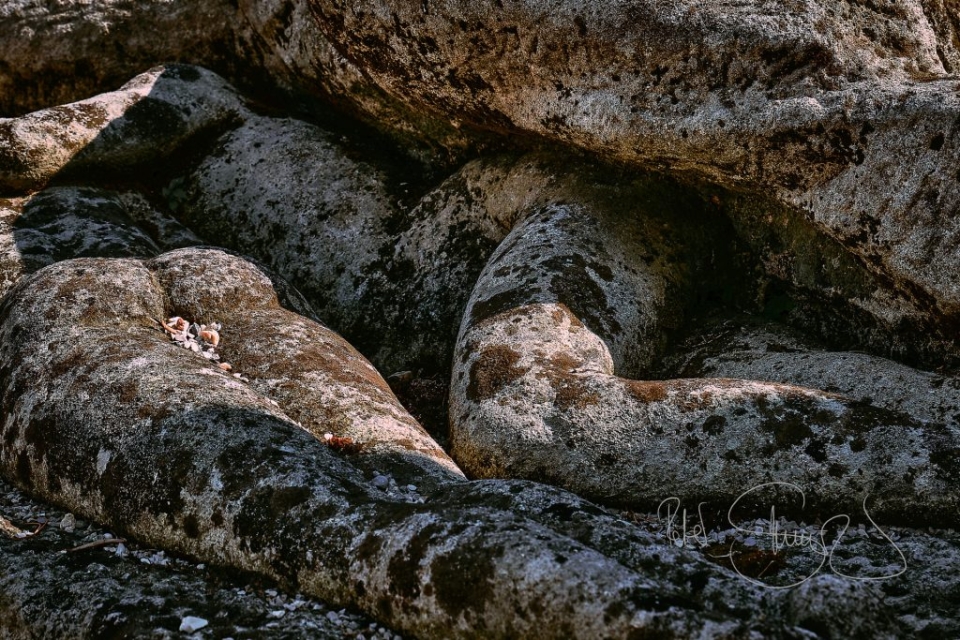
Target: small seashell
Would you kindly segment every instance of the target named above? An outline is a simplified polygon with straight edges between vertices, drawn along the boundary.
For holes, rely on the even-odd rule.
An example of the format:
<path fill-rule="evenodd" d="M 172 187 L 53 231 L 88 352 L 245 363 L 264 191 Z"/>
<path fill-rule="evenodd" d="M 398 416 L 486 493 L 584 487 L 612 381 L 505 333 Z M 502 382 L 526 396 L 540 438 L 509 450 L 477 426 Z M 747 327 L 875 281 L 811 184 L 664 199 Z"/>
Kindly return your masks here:
<path fill-rule="evenodd" d="M 225 363 L 219 363 L 219 368 L 223 370 L 228 372 L 232 370 L 232 366 L 228 363 L 223 362 Z"/>

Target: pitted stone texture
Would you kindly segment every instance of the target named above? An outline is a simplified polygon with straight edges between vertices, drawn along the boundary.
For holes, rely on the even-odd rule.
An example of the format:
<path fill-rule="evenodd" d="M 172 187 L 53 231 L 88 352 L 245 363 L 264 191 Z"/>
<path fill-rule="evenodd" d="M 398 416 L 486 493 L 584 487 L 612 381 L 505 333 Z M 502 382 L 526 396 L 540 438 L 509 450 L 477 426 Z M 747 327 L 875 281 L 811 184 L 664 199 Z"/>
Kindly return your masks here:
<path fill-rule="evenodd" d="M 161 2 L 132 2 L 128 0 L 103 0 L 93 3 L 77 0 L 8 0 L 0 9 L 0 115 L 16 115 L 71 102 L 118 87 L 134 75 L 158 64 L 177 61 L 199 63 L 220 68 L 232 50 L 233 16 L 237 11 L 227 0 L 165 0 Z"/>
<path fill-rule="evenodd" d="M 942 516 L 955 522 L 960 494 L 955 489 L 960 433 L 955 426 L 925 423 L 921 419 L 813 389 L 768 382 L 717 378 L 637 382 L 612 375 L 638 354 L 658 355 L 663 324 L 682 314 L 692 282 L 703 272 L 682 263 L 671 265 L 683 252 L 657 252 L 663 263 L 642 258 L 641 248 L 663 246 L 665 238 L 642 239 L 643 225 L 632 224 L 633 238 L 619 230 L 625 212 L 593 203 L 558 204 L 534 210 L 514 228 L 488 264 L 473 294 L 459 335 L 451 397 L 451 439 L 453 455 L 468 473 L 481 477 L 522 477 L 551 482 L 605 503 L 652 506 L 671 495 L 690 503 L 705 499 L 727 504 L 752 486 L 775 481 L 795 482 L 809 493 L 808 507 L 857 511 L 864 494 L 876 496 L 870 513 L 888 520 L 913 521 L 917 505 L 925 505 L 932 523 Z M 620 303 L 625 285 L 639 302 L 633 307 Z M 588 263 L 577 268 L 577 257 Z"/>
<path fill-rule="evenodd" d="M 389 178 L 370 164 L 352 159 L 334 135 L 302 121 L 257 117 L 227 135 L 189 178 L 185 186 L 187 193 L 180 219 L 191 227 L 225 245 L 263 259 L 290 281 L 297 282 L 325 322 L 335 327 L 361 349 L 375 356 L 380 343 L 378 326 L 390 327 L 391 316 L 384 317 L 382 306 L 408 274 L 394 271 L 391 233 L 402 227 L 404 215 L 400 210 Z"/>
<path fill-rule="evenodd" d="M 550 175 L 533 163 L 503 166 L 497 161 L 472 163 L 417 202 L 404 189 L 401 168 L 366 160 L 337 136 L 304 121 L 256 117 L 225 136 L 214 150 L 181 185 L 185 191 L 179 219 L 210 239 L 263 260 L 303 291 L 326 323 L 335 328 L 385 372 L 414 369 L 446 375 L 459 322 L 470 291 L 489 255 L 511 227 L 514 202 L 499 202 L 528 188 L 534 198 Z"/>
<path fill-rule="evenodd" d="M 428 482 L 424 505 L 397 500 L 377 489 L 354 462 L 366 454 L 337 452 L 300 427 L 286 411 L 297 386 L 311 385 L 309 349 L 323 350 L 326 337 L 304 333 L 305 324 L 281 308 L 270 277 L 242 260 L 213 250 L 186 249 L 148 261 L 89 259 L 66 261 L 45 268 L 19 284 L 0 306 L 0 384 L 4 417 L 1 459 L 5 476 L 35 494 L 143 542 L 213 563 L 254 571 L 337 604 L 354 605 L 401 630 L 423 637 L 517 637 L 622 636 L 632 632 L 742 636 L 746 633 L 791 633 L 772 619 L 778 599 L 683 550 L 650 546 L 650 537 L 571 494 L 523 482 L 463 483 L 437 454 L 433 470 L 399 440 L 394 467 L 406 464 Z M 252 365 L 249 386 L 227 375 L 207 361 L 169 343 L 153 319 L 171 313 L 225 324 L 222 346 L 233 345 L 238 363 L 266 335 L 279 330 L 275 358 L 303 364 L 305 376 L 284 374 L 277 364 Z M 370 385 L 370 372 L 346 356 L 339 366 L 359 372 L 344 387 Z M 232 315 L 247 315 L 242 335 L 228 332 Z M 318 341 L 290 348 L 290 340 L 307 337 Z M 284 375 L 290 388 L 277 391 L 274 382 Z M 343 393 L 347 416 L 351 396 Z"/>
<path fill-rule="evenodd" d="M 733 319 L 714 326 L 689 341 L 697 346 L 685 346 L 679 363 L 674 364 L 677 374 L 687 377 L 750 378 L 822 389 L 869 403 L 879 407 L 908 414 L 922 421 L 944 423 L 955 429 L 960 427 L 960 380 L 953 376 L 922 371 L 864 353 L 830 351 L 808 338 L 777 324 L 764 324 L 748 319 Z"/>
<path fill-rule="evenodd" d="M 310 1 L 325 34 L 344 53 L 393 95 L 487 127 L 521 128 L 625 157 L 669 163 L 676 168 L 704 168 L 733 180 L 766 172 L 799 184 L 843 170 L 862 135 L 850 113 L 869 90 L 906 93 L 909 82 L 941 78 L 956 69 L 955 27 L 942 3 L 916 1 L 869 8 L 841 0 L 808 1 L 777 8 L 755 1 L 729 6 L 692 0 L 666 5 L 652 1 L 612 7 L 574 1 L 510 4 L 493 11 L 453 1 L 433 2 L 426 8 L 412 1 L 399 0 L 369 8 L 322 0 Z M 818 123 L 825 130 L 805 141 L 794 130 L 816 131 Z"/>
<path fill-rule="evenodd" d="M 768 195 L 707 188 L 704 194 L 710 208 L 729 217 L 739 239 L 747 245 L 754 258 L 747 272 L 760 272 L 757 299 L 765 314 L 819 337 L 834 349 L 862 350 L 924 368 L 957 367 L 960 363 L 960 351 L 955 324 L 944 319 L 925 297 L 909 287 L 902 289 L 835 238 L 823 233 L 822 228 L 796 209 L 778 203 Z"/>
<path fill-rule="evenodd" d="M 202 244 L 201 240 L 171 217 L 156 208 L 141 193 L 119 192 L 87 187 L 52 187 L 30 196 L 15 198 L 0 198 L 0 298 L 25 274 L 33 272 L 56 261 L 80 257 L 149 257 L 177 247 Z"/>
<path fill-rule="evenodd" d="M 145 182 L 174 172 L 165 165 L 183 161 L 172 156 L 189 141 L 204 133 L 212 134 L 235 125 L 237 120 L 247 113 L 241 99 L 219 76 L 198 67 L 174 65 L 154 69 L 132 79 L 119 90 L 70 104 L 53 107 L 15 118 L 0 119 L 0 192 L 12 195 L 41 188 L 55 178 L 80 177 L 91 183 L 108 176 L 113 180 L 125 178 Z"/>
<path fill-rule="evenodd" d="M 361 69 L 338 51 L 322 33 L 307 4 L 298 0 L 242 0 L 239 4 L 240 19 L 235 23 L 238 58 L 247 66 L 256 69 L 267 76 L 270 82 L 285 90 L 302 109 L 315 115 L 322 111 L 317 102 L 332 103 L 342 111 L 347 111 L 366 124 L 399 140 L 404 152 L 429 165 L 446 165 L 475 144 L 476 133 L 462 131 L 446 119 L 409 105 L 385 92 L 367 77 Z M 237 81 L 244 81 L 241 73 Z"/>
<path fill-rule="evenodd" d="M 362 118 L 366 124 L 399 138 L 409 153 L 427 162 L 444 164 L 472 144 L 472 138 L 447 121 L 400 102 L 365 77 L 361 69 L 339 53 L 323 35 L 305 2 L 284 0 L 230 2 L 226 0 L 139 2 L 128 0 L 102 0 L 94 6 L 81 1 L 11 0 L 0 7 L 0 115 L 13 116 L 77 100 L 117 88 L 131 76 L 155 65 L 176 62 L 204 65 L 265 100 L 298 104 L 306 112 L 322 114 L 326 109 L 318 103 L 331 103 Z"/>
<path fill-rule="evenodd" d="M 68 550 L 103 539 L 105 532 L 82 521 L 75 531 L 65 531 L 55 525 L 64 514 L 56 508 L 32 500 L 0 480 L 0 515 L 32 531 L 37 527 L 25 524 L 35 518 L 45 517 L 53 523 L 35 535 L 15 540 L 0 535 L 0 634 L 5 639 L 48 637 L 84 639 L 111 636 L 178 638 L 182 619 L 188 615 L 204 618 L 210 624 L 195 638 L 232 637 L 293 638 L 332 640 L 343 638 L 346 625 L 353 624 L 367 638 L 374 638 L 370 619 L 350 612 L 335 616 L 339 625 L 326 616 L 330 608 L 312 599 L 284 594 L 273 589 L 273 596 L 263 591 L 275 585 L 252 576 L 230 576 L 219 570 L 138 547 L 132 540 L 125 541 L 126 553 L 118 555 L 115 544 L 75 551 Z M 270 612 L 283 611 L 281 619 Z"/>
<path fill-rule="evenodd" d="M 675 172 L 693 172 L 725 186 L 742 185 L 767 193 L 796 208 L 858 256 L 872 270 L 941 321 L 954 323 L 960 310 L 960 291 L 952 275 L 960 269 L 956 222 L 940 214 L 957 208 L 955 123 L 960 107 L 952 75 L 958 68 L 957 23 L 951 4 L 937 0 L 874 3 L 816 0 L 774 5 L 756 0 L 734 4 L 690 0 L 666 4 L 653 0 L 614 5 L 578 1 L 506 3 L 496 9 L 449 0 L 430 2 L 398 0 L 369 7 L 328 0 L 310 0 L 325 35 L 380 86 L 399 99 L 493 131 L 525 131 L 568 145 L 588 148 L 609 159 Z"/>

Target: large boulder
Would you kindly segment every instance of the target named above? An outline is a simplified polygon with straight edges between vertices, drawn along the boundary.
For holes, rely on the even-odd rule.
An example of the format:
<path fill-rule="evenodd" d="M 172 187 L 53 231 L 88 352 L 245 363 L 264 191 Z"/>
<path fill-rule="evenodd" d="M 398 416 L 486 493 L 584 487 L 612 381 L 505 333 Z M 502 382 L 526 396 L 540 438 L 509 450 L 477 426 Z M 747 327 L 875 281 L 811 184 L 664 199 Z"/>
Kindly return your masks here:
<path fill-rule="evenodd" d="M 0 193 L 14 194 L 38 190 L 54 180 L 77 179 L 93 182 L 104 179 L 148 182 L 173 173 L 167 164 L 183 161 L 171 157 L 202 135 L 216 134 L 232 126 L 246 111 L 243 101 L 219 76 L 200 68 L 174 65 L 153 69 L 134 78 L 120 89 L 71 104 L 52 107 L 19 117 L 0 120 Z"/>
<path fill-rule="evenodd" d="M 474 477 L 523 477 L 556 484 L 602 502 L 651 509 L 668 496 L 727 505 L 753 487 L 772 482 L 792 482 L 808 491 L 807 510 L 859 512 L 862 499 L 870 495 L 870 514 L 886 521 L 915 522 L 924 512 L 932 525 L 943 518 L 957 522 L 960 494 L 955 490 L 960 434 L 955 420 L 932 408 L 948 406 L 956 398 L 951 385 L 923 383 L 926 375 L 875 357 L 869 365 L 893 379 L 903 370 L 926 397 L 926 407 L 907 402 L 874 406 L 875 387 L 848 372 L 846 396 L 801 384 L 829 383 L 824 378 L 783 376 L 751 378 L 716 377 L 646 380 L 642 376 L 656 367 L 672 331 L 688 323 L 693 308 L 711 300 L 710 286 L 732 291 L 733 264 L 715 249 L 724 236 L 705 232 L 706 224 L 684 209 L 685 203 L 654 180 L 620 181 L 612 188 L 589 179 L 586 172 L 558 170 L 531 205 L 516 212 L 517 223 L 488 262 L 471 296 L 458 337 L 451 392 L 451 450 L 456 460 Z M 843 353 L 814 358 L 843 361 Z"/>
<path fill-rule="evenodd" d="M 15 116 L 39 109 L 68 103 L 118 87 L 133 76 L 161 63 L 205 61 L 207 65 L 225 70 L 228 56 L 233 57 L 233 26 L 231 18 L 236 11 L 235 4 L 225 0 L 145 2 L 135 3 L 124 0 L 105 0 L 92 4 L 82 0 L 52 1 L 46 0 L 12 0 L 0 6 L 0 115 Z"/>
<path fill-rule="evenodd" d="M 212 563 L 256 572 L 333 602 L 352 605 L 418 637 L 568 637 L 643 633 L 728 635 L 792 633 L 794 615 L 774 623 L 781 599 L 682 549 L 652 545 L 650 535 L 572 495 L 528 482 L 465 483 L 450 460 L 407 418 L 374 370 L 332 332 L 289 309 L 307 310 L 302 301 L 252 264 L 212 249 L 184 249 L 152 259 L 79 259 L 52 264 L 19 283 L 0 306 L 0 400 L 4 416 L 0 462 L 4 475 L 36 495 L 147 543 Z M 222 321 L 220 350 L 248 379 L 232 377 L 205 358 L 172 343 L 156 321 L 171 312 L 203 322 Z M 397 491 L 381 481 L 385 472 L 420 489 Z M 891 621 L 877 620 L 871 633 L 889 634 Z M 879 596 L 864 590 L 865 603 Z"/>
<path fill-rule="evenodd" d="M 647 1 L 613 5 L 570 1 L 505 3 L 495 8 L 453 1 L 396 0 L 371 6 L 328 0 L 309 0 L 325 36 L 384 90 L 415 107 L 483 128 L 505 132 L 524 132 L 593 151 L 608 159 L 675 172 L 692 173 L 719 184 L 764 192 L 802 212 L 888 283 L 945 324 L 955 326 L 960 308 L 956 220 L 941 213 L 957 209 L 960 196 L 956 183 L 957 148 L 952 134 L 960 107 L 951 75 L 958 68 L 957 21 L 950 5 L 936 0 L 883 3 L 813 0 L 784 7 L 756 1 L 728 5 L 691 0 L 669 4 Z"/>

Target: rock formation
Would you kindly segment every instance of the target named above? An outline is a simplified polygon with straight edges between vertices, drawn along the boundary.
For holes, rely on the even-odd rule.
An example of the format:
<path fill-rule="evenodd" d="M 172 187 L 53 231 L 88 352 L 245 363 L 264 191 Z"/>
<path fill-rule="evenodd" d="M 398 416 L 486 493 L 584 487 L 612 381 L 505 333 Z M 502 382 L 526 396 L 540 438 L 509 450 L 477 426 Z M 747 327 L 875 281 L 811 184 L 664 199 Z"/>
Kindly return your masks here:
<path fill-rule="evenodd" d="M 955 534 L 920 534 L 909 526 L 955 526 L 960 518 L 960 416 L 957 412 L 960 302 L 955 129 L 958 17 L 950 2 L 810 0 L 786 5 L 636 2 L 614 6 L 569 2 L 472 5 L 444 0 L 351 5 L 334 0 L 146 3 L 13 0 L 0 10 L 0 204 L 0 470 L 29 495 L 145 544 L 358 610 L 393 629 L 420 637 L 770 636 L 877 637 L 956 633 L 960 621 L 943 607 L 956 593 L 947 576 L 959 565 Z M 764 483 L 792 483 L 809 493 L 788 515 L 799 521 L 847 513 L 860 522 L 845 553 L 831 555 L 827 576 L 800 553 L 762 547 L 761 512 L 722 524 L 721 511 Z M 216 347 L 225 367 L 171 342 L 162 325 L 171 316 L 223 326 Z M 33 592 L 8 579 L 0 613 L 18 631 L 43 616 L 29 606 Z M 107 627 L 70 609 L 75 599 L 42 598 L 65 624 L 49 633 L 96 635 Z M 688 508 L 704 500 L 711 524 L 689 536 L 661 513 L 667 497 Z M 42 546 L 40 530 L 0 549 L 3 567 Z M 49 557 L 18 569 L 17 576 L 68 575 Z M 114 566 L 95 571 L 98 593 L 119 594 Z M 230 597 L 211 587 L 209 601 L 232 607 Z M 427 432 L 411 414 L 436 416 Z M 443 422 L 449 382 L 449 449 Z"/>

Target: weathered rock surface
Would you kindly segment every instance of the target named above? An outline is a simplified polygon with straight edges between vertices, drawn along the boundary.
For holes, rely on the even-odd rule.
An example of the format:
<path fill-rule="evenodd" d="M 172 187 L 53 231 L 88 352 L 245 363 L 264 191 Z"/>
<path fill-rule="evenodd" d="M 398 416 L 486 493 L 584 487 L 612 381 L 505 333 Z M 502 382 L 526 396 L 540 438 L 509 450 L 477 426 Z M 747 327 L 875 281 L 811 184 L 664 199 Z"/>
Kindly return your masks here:
<path fill-rule="evenodd" d="M 102 0 L 94 6 L 82 1 L 12 0 L 0 8 L 0 115 L 13 116 L 70 102 L 119 87 L 132 76 L 152 66 L 176 62 L 198 64 L 214 70 L 264 101 L 318 115 L 326 111 L 319 103 L 333 103 L 362 118 L 366 124 L 402 140 L 410 154 L 423 161 L 445 165 L 473 144 L 474 135 L 466 135 L 446 120 L 412 108 L 383 91 L 324 37 L 306 3 L 296 0 L 242 1 L 212 0 L 167 0 L 163 3 Z M 158 32 L 177 36 L 157 38 Z"/>
<path fill-rule="evenodd" d="M 952 76 L 958 65 L 957 20 L 950 5 L 936 0 L 889 3 L 865 3 L 823 0 L 773 6 L 763 2 L 717 3 L 694 0 L 670 4 L 643 2 L 612 6 L 568 1 L 545 3 L 506 3 L 497 9 L 445 0 L 428 3 L 400 0 L 369 7 L 328 0 L 310 0 L 322 30 L 334 45 L 389 93 L 420 108 L 493 130 L 530 133 L 595 151 L 609 159 L 676 172 L 692 172 L 718 184 L 748 186 L 768 192 L 804 214 L 933 318 L 954 327 L 960 303 L 960 290 L 953 275 L 960 265 L 955 222 L 939 213 L 957 209 L 955 122 L 960 109 Z"/>
<path fill-rule="evenodd" d="M 11 0 L 0 7 L 0 115 L 17 115 L 82 99 L 95 94 L 115 89 L 135 75 L 160 63 L 205 61 L 206 65 L 221 68 L 227 56 L 233 56 L 231 15 L 237 10 L 226 0 L 131 2 L 124 0 L 103 0 L 94 4 L 76 0 L 53 2 L 46 0 Z"/>
<path fill-rule="evenodd" d="M 717 378 L 635 381 L 622 378 L 649 369 L 661 353 L 669 328 L 680 324 L 715 265 L 700 264 L 687 256 L 708 255 L 710 244 L 698 235 L 696 222 L 669 209 L 650 187 L 618 184 L 616 200 L 597 187 L 593 194 L 577 175 L 559 179 L 540 198 L 545 203 L 519 213 L 521 219 L 487 264 L 468 305 L 458 342 L 451 395 L 451 443 L 453 455 L 469 474 L 479 477 L 524 477 L 553 483 L 605 503 L 652 507 L 669 495 L 688 502 L 706 499 L 728 504 L 751 487 L 770 482 L 793 482 L 809 492 L 807 508 L 856 510 L 865 495 L 871 495 L 871 514 L 886 521 L 916 522 L 918 505 L 926 505 L 932 522 L 944 517 L 956 522 L 960 493 L 956 489 L 960 434 L 955 423 L 927 422 L 929 411 L 914 415 L 884 409 L 862 401 L 869 391 L 849 388 L 853 400 L 829 392 L 760 380 Z M 953 392 L 926 385 L 939 404 L 950 404 Z M 874 358 L 872 365 L 891 372 L 900 366 Z M 580 199 L 571 199 L 571 183 L 580 183 Z"/>
<path fill-rule="evenodd" d="M 960 381 L 954 376 L 921 371 L 865 353 L 830 351 L 816 341 L 789 328 L 775 323 L 761 323 L 752 318 L 734 318 L 707 327 L 678 348 L 677 361 L 669 361 L 672 375 L 684 377 L 749 378 L 822 389 L 887 409 L 907 414 L 925 422 L 943 423 L 955 429 L 960 425 Z"/>
<path fill-rule="evenodd" d="M 513 158 L 470 163 L 420 199 L 396 163 L 373 164 L 368 150 L 357 150 L 337 136 L 303 121 L 257 117 L 225 135 L 194 171 L 176 185 L 183 192 L 177 212 L 179 219 L 206 237 L 262 260 L 300 288 L 326 323 L 334 327 L 384 371 L 418 370 L 448 376 L 453 344 L 467 298 L 487 259 L 512 225 L 518 193 L 538 194 L 551 175 L 538 157 L 517 163 Z"/>
<path fill-rule="evenodd" d="M 170 156 L 203 133 L 215 133 L 231 125 L 245 110 L 242 100 L 219 76 L 198 67 L 169 66 L 156 68 L 138 76 L 118 90 L 74 103 L 50 108 L 15 118 L 0 119 L 0 192 L 14 194 L 38 190 L 55 178 L 85 179 L 94 182 L 106 174 L 113 180 L 127 178 L 145 182 L 165 175 L 165 163 L 174 162 Z"/>
<path fill-rule="evenodd" d="M 198 617 L 209 622 L 194 638 L 248 637 L 342 639 L 347 631 L 368 638 L 394 638 L 393 632 L 356 613 L 333 610 L 310 598 L 286 595 L 253 576 L 231 575 L 125 541 L 123 545 L 82 546 L 106 542 L 109 534 L 80 520 L 75 531 L 66 531 L 57 525 L 65 515 L 59 510 L 29 500 L 5 483 L 0 481 L 0 514 L 25 529 L 20 538 L 0 536 L 0 638 L 94 638 L 112 636 L 163 638 L 183 637 L 179 630 L 186 616 Z M 31 534 L 39 526 L 27 524 L 39 521 L 48 523 L 38 534 Z"/>
<path fill-rule="evenodd" d="M 281 308 L 269 277 L 242 260 L 214 250 L 184 249 L 148 261 L 84 259 L 55 263 L 19 283 L 0 306 L 1 384 L 4 413 L 2 462 L 5 474 L 35 494 L 144 542 L 214 563 L 257 572 L 336 603 L 354 605 L 393 625 L 423 637 L 625 635 L 632 631 L 737 636 L 748 631 L 796 635 L 789 618 L 777 624 L 747 612 L 778 609 L 779 599 L 682 550 L 657 547 L 638 529 L 565 492 L 523 482 L 463 483 L 443 452 L 410 445 L 415 426 L 404 422 L 374 370 L 322 327 Z M 238 364 L 248 361 L 249 386 L 168 341 L 153 319 L 173 312 L 202 321 L 224 321 L 222 353 Z M 305 414 L 296 397 L 317 396 L 337 371 L 343 416 L 357 415 L 356 452 L 325 445 L 315 434 L 331 425 L 321 416 Z M 365 458 L 394 474 L 417 474 L 426 502 L 379 489 Z M 394 422 L 389 433 L 366 427 L 371 418 Z M 879 621 L 874 633 L 890 633 L 889 621 Z M 350 414 L 352 401 L 359 400 L 363 414 Z M 273 345 L 272 362 L 258 350 Z M 378 407 L 372 386 L 386 395 Z"/>
<path fill-rule="evenodd" d="M 770 592 L 669 543 L 561 491 L 526 482 L 465 482 L 453 462 L 398 404 L 380 375 L 350 346 L 312 319 L 311 305 L 387 372 L 404 369 L 397 379 L 445 369 L 463 310 L 452 395 L 455 452 L 471 474 L 543 479 L 612 503 L 652 506 L 666 496 L 723 503 L 758 482 L 793 480 L 811 492 L 805 515 L 830 516 L 839 507 L 857 517 L 863 493 L 880 520 L 941 525 L 958 522 L 957 328 L 960 309 L 956 223 L 957 12 L 942 0 L 889 3 L 819 0 L 774 6 L 762 3 L 504 4 L 493 9 L 444 0 L 350 5 L 335 0 L 141 3 L 13 1 L 0 8 L 0 109 L 17 117 L 0 121 L 0 294 L 0 385 L 3 473 L 31 492 L 155 545 L 222 565 L 254 571 L 425 637 L 668 634 L 861 637 L 956 635 L 956 534 L 897 531 L 903 557 L 872 532 L 856 537 L 834 576 L 817 576 L 786 593 Z M 470 163 L 433 190 L 375 147 L 267 111 L 327 118 L 319 98 L 353 111 L 410 143 L 408 153 L 436 169 L 487 133 L 512 146 L 559 143 L 545 155 L 489 157 Z M 227 323 L 222 352 L 247 378 L 236 379 L 168 341 L 153 321 L 174 313 Z M 238 257 L 202 249 L 148 258 L 199 239 L 164 216 L 160 194 L 204 238 L 258 256 L 306 292 L 308 300 Z M 113 93 L 59 107 L 170 58 L 204 62 L 251 88 L 263 102 L 246 104 L 223 80 L 203 69 L 176 65 L 147 72 Z M 706 326 L 700 340 L 672 344 L 698 322 L 757 307 L 814 335 L 800 337 L 766 322 Z M 764 554 L 740 531 L 740 559 L 759 571 L 799 571 L 799 558 Z M 1 608 L 22 627 L 41 617 L 15 579 Z M 80 587 L 63 598 L 62 621 L 77 620 L 77 633 L 100 633 L 75 603 Z M 19 566 L 4 546 L 0 557 L 22 577 L 64 575 L 56 562 Z M 937 375 L 843 348 L 863 349 L 944 371 Z M 619 168 L 572 160 L 569 147 L 585 149 Z M 44 265 L 82 255 L 128 256 L 144 260 L 86 261 Z M 110 577 L 93 567 L 98 593 L 118 593 Z M 866 570 L 886 577 L 874 585 L 849 579 Z M 635 173 L 652 167 L 692 184 Z M 647 382 L 663 371 L 682 378 Z"/>
<path fill-rule="evenodd" d="M 154 207 L 143 195 L 135 192 L 119 192 L 89 187 L 52 187 L 32 195 L 18 198 L 0 198 L 0 298 L 25 274 L 33 272 L 56 261 L 79 257 L 148 257 L 176 247 L 203 244 L 199 238 L 168 215 Z"/>

